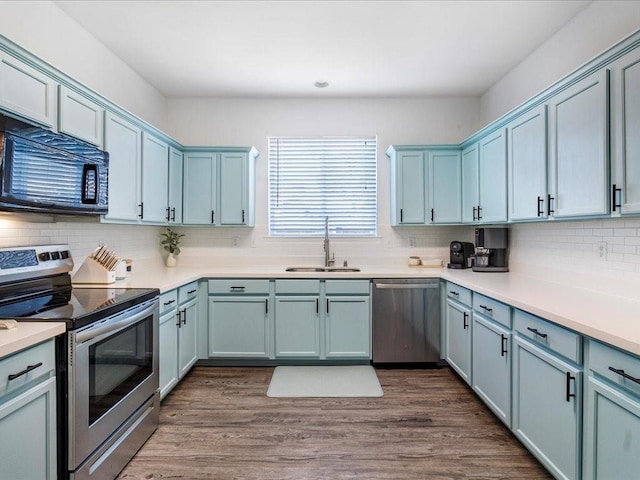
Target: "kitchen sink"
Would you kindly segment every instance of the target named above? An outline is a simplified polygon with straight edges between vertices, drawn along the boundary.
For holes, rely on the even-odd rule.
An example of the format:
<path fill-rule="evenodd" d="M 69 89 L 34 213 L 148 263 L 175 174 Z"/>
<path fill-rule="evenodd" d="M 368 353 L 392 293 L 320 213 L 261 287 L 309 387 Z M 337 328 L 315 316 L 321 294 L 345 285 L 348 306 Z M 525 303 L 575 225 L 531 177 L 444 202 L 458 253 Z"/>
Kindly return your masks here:
<path fill-rule="evenodd" d="M 344 272 L 360 272 L 360 268 L 344 267 L 290 267 L 286 268 L 287 273 L 288 272 L 308 273 L 319 272 L 333 272 L 337 273 Z"/>

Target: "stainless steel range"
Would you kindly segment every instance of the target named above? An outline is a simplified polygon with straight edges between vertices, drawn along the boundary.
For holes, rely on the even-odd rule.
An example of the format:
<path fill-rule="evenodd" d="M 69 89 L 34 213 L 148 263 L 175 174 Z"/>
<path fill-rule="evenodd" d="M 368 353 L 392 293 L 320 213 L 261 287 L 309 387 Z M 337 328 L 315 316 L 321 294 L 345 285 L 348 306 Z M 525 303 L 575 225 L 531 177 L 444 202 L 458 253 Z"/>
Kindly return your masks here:
<path fill-rule="evenodd" d="M 67 325 L 67 333 L 56 338 L 57 375 L 58 455 L 58 479 L 113 480 L 158 426 L 159 396 L 158 358 L 159 293 L 158 289 L 72 288 L 69 272 L 73 269 L 73 262 L 67 245 L 43 246 L 7 248 L 0 249 L 0 318 L 14 318 L 19 321 L 64 321 Z"/>

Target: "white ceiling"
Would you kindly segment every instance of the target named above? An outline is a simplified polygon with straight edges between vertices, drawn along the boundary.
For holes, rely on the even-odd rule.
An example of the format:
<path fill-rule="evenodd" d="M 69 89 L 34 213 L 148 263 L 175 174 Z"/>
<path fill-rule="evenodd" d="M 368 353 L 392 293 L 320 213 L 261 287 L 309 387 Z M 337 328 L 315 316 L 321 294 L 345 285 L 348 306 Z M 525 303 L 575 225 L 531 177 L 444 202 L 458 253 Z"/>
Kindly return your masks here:
<path fill-rule="evenodd" d="M 273 96 L 284 97 L 330 96 L 340 97 L 479 96 L 587 6 L 589 1 L 203 1 L 144 1 L 57 0 L 57 5 L 167 97 L 220 96 Z M 327 80 L 331 85 L 324 90 L 313 87 L 315 80 Z"/>

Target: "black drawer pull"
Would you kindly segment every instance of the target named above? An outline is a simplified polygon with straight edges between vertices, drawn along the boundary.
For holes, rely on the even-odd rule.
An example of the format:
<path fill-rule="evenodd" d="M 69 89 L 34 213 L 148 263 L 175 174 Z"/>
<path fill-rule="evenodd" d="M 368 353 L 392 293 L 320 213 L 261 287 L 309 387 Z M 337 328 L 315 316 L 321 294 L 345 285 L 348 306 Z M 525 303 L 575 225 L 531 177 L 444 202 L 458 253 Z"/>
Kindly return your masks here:
<path fill-rule="evenodd" d="M 613 367 L 609 366 L 608 369 L 613 372 L 623 377 L 636 383 L 640 384 L 640 378 L 637 378 L 632 376 L 628 374 L 622 369 L 617 369 Z"/>
<path fill-rule="evenodd" d="M 163 306 L 165 306 L 165 307 L 172 304 L 173 302 L 174 304 L 176 300 L 171 300 L 167 302 L 163 302 Z"/>
<path fill-rule="evenodd" d="M 245 286 L 231 286 L 230 289 L 233 292 L 243 292 L 245 288 Z"/>
<path fill-rule="evenodd" d="M 570 372 L 566 372 L 566 401 L 569 402 L 572 397 L 576 397 L 576 393 L 570 393 L 570 386 L 571 380 L 575 381 L 576 377 L 572 376 Z"/>
<path fill-rule="evenodd" d="M 484 305 L 479 305 L 480 307 L 481 308 L 485 310 L 487 312 L 492 312 L 492 308 L 488 307 Z"/>
<path fill-rule="evenodd" d="M 8 380 L 10 381 L 15 379 L 26 374 L 35 369 L 43 365 L 42 361 L 37 363 L 33 365 L 29 365 L 23 370 L 15 374 L 12 374 L 8 375 Z"/>
<path fill-rule="evenodd" d="M 527 327 L 527 329 L 536 335 L 546 339 L 547 338 L 547 334 L 539 332 L 537 329 L 529 327 Z"/>
<path fill-rule="evenodd" d="M 198 289 L 192 289 L 194 290 L 190 290 L 186 293 L 188 294 L 192 294 L 198 291 L 196 290 Z"/>
<path fill-rule="evenodd" d="M 467 329 L 469 326 L 468 319 L 469 315 L 467 312 L 463 312 L 463 329 Z"/>
<path fill-rule="evenodd" d="M 502 334 L 501 335 L 501 356 L 503 357 L 508 353 L 507 348 L 507 342 L 508 338 L 506 335 Z"/>
<path fill-rule="evenodd" d="M 455 296 L 459 296 L 459 293 L 455 291 L 449 291 L 450 294 Z"/>

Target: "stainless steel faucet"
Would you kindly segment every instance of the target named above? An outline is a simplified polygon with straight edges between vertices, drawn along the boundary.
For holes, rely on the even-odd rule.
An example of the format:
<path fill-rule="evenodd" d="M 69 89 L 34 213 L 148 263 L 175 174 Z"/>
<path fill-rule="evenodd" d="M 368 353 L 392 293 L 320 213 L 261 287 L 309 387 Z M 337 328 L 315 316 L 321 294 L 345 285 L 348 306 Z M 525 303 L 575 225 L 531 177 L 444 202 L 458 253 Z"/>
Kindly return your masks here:
<path fill-rule="evenodd" d="M 327 267 L 333 266 L 335 259 L 330 259 L 330 252 L 329 229 L 329 218 L 327 215 L 325 218 L 325 234 L 323 244 L 325 255 L 324 266 Z"/>

